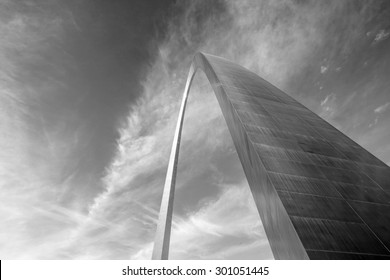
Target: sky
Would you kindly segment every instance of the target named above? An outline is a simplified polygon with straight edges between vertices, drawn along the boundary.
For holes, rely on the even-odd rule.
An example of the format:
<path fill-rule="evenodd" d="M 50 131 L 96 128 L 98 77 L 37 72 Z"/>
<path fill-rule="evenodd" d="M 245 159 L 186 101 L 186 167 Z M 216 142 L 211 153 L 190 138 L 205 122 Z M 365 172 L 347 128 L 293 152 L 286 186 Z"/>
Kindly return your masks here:
<path fill-rule="evenodd" d="M 283 0 L 245 1 L 223 0 L 219 1 L 119 0 L 115 1 L 93 0 L 0 0 L 0 235 L 0 259 L 150 259 L 168 160 L 182 94 L 192 58 L 197 51 L 221 56 L 245 67 L 277 86 L 329 122 L 384 162 L 390 164 L 390 8 L 388 1 L 335 1 Z M 170 259 L 273 259 L 271 251 L 239 160 L 219 106 L 205 75 L 199 71 L 194 79 L 184 123 L 178 169 L 170 252 Z"/>

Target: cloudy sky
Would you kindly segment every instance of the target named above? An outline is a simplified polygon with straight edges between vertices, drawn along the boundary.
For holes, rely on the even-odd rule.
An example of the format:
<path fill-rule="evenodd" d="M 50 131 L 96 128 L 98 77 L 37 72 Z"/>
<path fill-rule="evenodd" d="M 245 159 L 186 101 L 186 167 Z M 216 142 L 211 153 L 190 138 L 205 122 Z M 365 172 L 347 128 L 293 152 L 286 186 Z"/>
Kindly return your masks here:
<path fill-rule="evenodd" d="M 285 0 L 243 1 L 95 0 L 0 0 L 0 259 L 150 259 L 164 179 L 181 96 L 192 57 L 198 51 L 222 56 L 251 70 L 280 88 L 311 109 L 386 163 L 390 164 L 390 7 L 388 1 L 331 1 Z M 184 125 L 176 191 L 170 259 L 273 259 L 272 254 L 231 139 L 215 97 L 203 73 L 198 73 L 194 81 Z"/>

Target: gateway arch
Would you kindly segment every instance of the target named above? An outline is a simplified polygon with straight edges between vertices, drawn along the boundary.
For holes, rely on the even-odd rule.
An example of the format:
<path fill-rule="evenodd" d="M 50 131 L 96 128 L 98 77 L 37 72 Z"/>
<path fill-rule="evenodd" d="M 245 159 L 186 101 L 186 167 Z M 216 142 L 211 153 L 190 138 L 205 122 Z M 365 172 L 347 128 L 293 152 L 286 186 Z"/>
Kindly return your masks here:
<path fill-rule="evenodd" d="M 197 52 L 194 58 L 188 75 L 175 132 L 163 193 L 152 258 L 157 259 L 168 259 L 175 184 L 181 134 L 187 99 L 193 78 L 197 70 L 202 70 L 206 75 L 214 91 L 231 135 L 269 241 L 275 259 L 390 259 L 390 167 L 385 164 L 324 120 L 282 91 L 250 71 L 240 66 L 219 57 Z"/>

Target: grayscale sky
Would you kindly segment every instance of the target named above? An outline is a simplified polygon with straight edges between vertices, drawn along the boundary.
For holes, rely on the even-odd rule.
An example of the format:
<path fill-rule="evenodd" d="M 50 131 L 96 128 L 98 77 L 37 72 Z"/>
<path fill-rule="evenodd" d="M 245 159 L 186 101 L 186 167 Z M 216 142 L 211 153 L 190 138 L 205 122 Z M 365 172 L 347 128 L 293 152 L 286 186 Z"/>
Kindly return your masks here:
<path fill-rule="evenodd" d="M 390 164 L 390 7 L 388 1 L 371 0 L 321 1 L 295 0 L 234 1 L 104 0 L 0 0 L 0 259 L 150 259 L 167 163 L 182 92 L 192 57 L 198 51 L 222 56 L 255 72 L 297 99 L 386 163 Z M 272 255 L 242 169 L 221 112 L 204 74 L 198 73 L 193 84 L 185 120 L 176 191 L 170 259 L 273 259 Z"/>

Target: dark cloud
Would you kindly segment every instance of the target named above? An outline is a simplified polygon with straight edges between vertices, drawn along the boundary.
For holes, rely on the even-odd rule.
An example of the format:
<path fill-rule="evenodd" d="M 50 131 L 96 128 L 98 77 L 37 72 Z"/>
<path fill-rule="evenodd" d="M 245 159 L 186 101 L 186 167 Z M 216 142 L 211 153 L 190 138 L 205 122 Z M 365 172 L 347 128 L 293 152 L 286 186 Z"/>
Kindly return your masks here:
<path fill-rule="evenodd" d="M 45 133 L 51 137 L 60 138 L 68 144 L 60 155 L 63 165 L 56 179 L 62 181 L 70 177 L 85 188 L 85 195 L 91 195 L 90 189 L 99 186 L 99 178 L 112 157 L 118 136 L 117 128 L 119 123 L 142 92 L 141 82 L 144 78 L 149 65 L 153 63 L 158 43 L 164 36 L 166 28 L 165 18 L 170 12 L 171 1 L 97 1 L 93 0 L 69 1 L 28 1 L 6 2 L 2 4 L 2 20 L 6 22 L 18 19 L 26 35 L 22 41 L 7 49 L 7 56 L 13 63 L 15 70 L 13 74 L 17 84 L 24 92 L 22 98 L 28 107 L 30 128 L 38 139 Z"/>
<path fill-rule="evenodd" d="M 100 172 L 109 161 L 115 148 L 115 141 L 118 136 L 116 129 L 119 121 L 129 109 L 129 105 L 135 101 L 142 92 L 142 87 L 140 82 L 144 77 L 147 67 L 153 62 L 158 39 L 165 30 L 164 26 L 165 22 L 161 19 L 169 10 L 170 1 L 117 1 L 113 2 L 103 1 L 77 1 L 64 4 L 68 12 L 68 21 L 67 32 L 64 38 L 64 50 L 74 59 L 76 70 L 71 75 L 71 81 L 67 82 L 73 86 L 67 95 L 73 95 L 71 99 L 77 103 L 79 116 L 87 123 L 85 131 L 91 138 L 89 147 L 84 151 L 79 170 L 83 173 L 92 166 L 95 172 Z"/>

